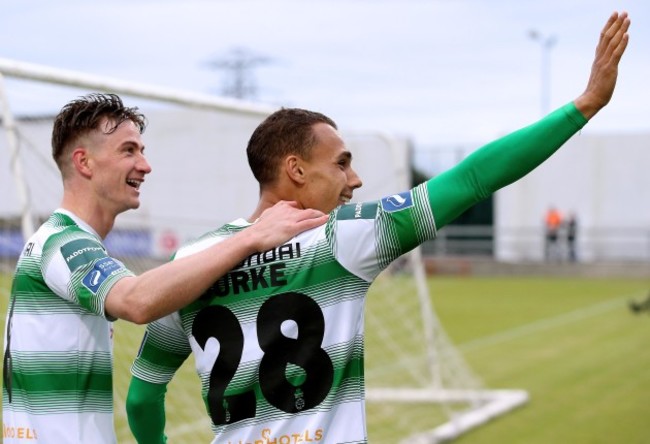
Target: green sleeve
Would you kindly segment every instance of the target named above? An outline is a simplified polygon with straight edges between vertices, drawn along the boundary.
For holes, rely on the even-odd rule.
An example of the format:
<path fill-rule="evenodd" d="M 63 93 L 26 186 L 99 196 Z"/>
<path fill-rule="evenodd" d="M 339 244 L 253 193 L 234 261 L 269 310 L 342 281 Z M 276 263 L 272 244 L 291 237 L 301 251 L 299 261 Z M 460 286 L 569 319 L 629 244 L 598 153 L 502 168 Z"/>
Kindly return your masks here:
<path fill-rule="evenodd" d="M 431 206 L 438 229 L 449 223 L 473 205 L 486 198 L 499 189 L 519 180 L 546 160 L 588 122 L 573 103 L 569 103 L 535 123 L 505 136 L 478 149 L 453 168 L 429 180 L 427 184 Z"/>
<path fill-rule="evenodd" d="M 166 389 L 167 385 L 150 383 L 133 376 L 129 388 L 126 405 L 129 426 L 138 444 L 163 444 L 167 442 L 166 436 L 164 435 L 165 421 L 165 409 L 164 405 Z"/>

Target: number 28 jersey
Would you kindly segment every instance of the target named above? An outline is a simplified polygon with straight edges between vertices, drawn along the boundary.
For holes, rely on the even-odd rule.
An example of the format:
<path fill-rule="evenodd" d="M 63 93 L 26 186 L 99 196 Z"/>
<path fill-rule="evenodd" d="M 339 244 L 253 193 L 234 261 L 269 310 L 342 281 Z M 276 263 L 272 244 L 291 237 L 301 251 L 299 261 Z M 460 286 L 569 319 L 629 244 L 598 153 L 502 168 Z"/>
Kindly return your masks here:
<path fill-rule="evenodd" d="M 364 392 L 364 303 L 367 290 L 376 276 L 395 259 L 436 235 L 435 225 L 425 184 L 411 190 L 373 202 L 345 205 L 333 211 L 326 225 L 300 234 L 282 246 L 249 257 L 214 284 L 200 299 L 181 310 L 149 325 L 139 354 L 132 368 L 133 375 L 150 383 L 167 384 L 190 353 L 194 352 L 196 366 L 202 385 L 202 395 L 216 435 L 214 443 L 281 442 L 285 438 L 298 442 L 339 443 L 367 443 Z M 176 258 L 192 254 L 218 242 L 250 225 L 241 219 L 209 233 L 177 251 Z"/>

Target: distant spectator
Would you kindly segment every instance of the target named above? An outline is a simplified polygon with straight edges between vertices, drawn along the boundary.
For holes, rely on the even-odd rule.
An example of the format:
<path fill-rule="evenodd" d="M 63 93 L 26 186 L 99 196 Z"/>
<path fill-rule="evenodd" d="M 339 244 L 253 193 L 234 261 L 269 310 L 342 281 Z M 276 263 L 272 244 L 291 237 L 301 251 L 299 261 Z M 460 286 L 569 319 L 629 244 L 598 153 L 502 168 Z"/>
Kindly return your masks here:
<path fill-rule="evenodd" d="M 574 213 L 571 213 L 567 219 L 566 224 L 566 240 L 567 244 L 568 258 L 570 262 L 576 262 L 577 260 L 576 242 L 578 225 L 577 218 Z"/>
<path fill-rule="evenodd" d="M 545 256 L 546 260 L 556 259 L 560 259 L 559 242 L 558 243 L 559 233 L 562 223 L 562 214 L 554 207 L 550 207 L 545 218 Z"/>

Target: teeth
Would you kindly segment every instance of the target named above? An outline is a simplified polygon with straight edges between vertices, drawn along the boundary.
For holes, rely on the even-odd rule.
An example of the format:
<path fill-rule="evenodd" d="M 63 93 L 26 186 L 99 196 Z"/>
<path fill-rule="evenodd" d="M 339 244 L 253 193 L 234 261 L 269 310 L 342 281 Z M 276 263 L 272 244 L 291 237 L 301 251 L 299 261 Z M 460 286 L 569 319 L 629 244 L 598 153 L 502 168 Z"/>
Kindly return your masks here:
<path fill-rule="evenodd" d="M 136 180 L 127 180 L 127 184 L 128 184 L 133 187 L 137 189 L 140 185 L 140 182 Z"/>

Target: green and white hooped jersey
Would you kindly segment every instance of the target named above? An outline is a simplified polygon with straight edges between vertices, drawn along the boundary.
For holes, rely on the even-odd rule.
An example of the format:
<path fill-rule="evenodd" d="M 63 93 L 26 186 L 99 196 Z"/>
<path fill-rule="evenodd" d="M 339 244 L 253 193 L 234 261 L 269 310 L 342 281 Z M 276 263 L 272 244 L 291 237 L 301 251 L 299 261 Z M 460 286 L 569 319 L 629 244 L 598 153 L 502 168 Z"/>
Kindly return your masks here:
<path fill-rule="evenodd" d="M 112 322 L 104 316 L 104 301 L 110 289 L 120 278 L 133 275 L 122 263 L 108 256 L 100 239 L 89 226 L 67 211 L 57 209 L 28 241 L 19 259 L 13 281 L 8 319 L 5 329 L 3 391 L 3 442 L 7 444 L 46 443 L 104 444 L 116 442 L 113 421 L 112 375 Z"/>
<path fill-rule="evenodd" d="M 334 211 L 326 225 L 301 234 L 276 249 L 251 256 L 217 282 L 196 302 L 177 312 L 149 325 L 139 354 L 132 368 L 133 375 L 150 383 L 166 384 L 190 353 L 194 353 L 203 396 L 216 436 L 213 443 L 297 442 L 338 443 L 367 443 L 364 391 L 364 303 L 367 290 L 377 275 L 395 259 L 437 234 L 425 184 L 409 191 L 374 202 L 345 205 Z M 177 258 L 193 254 L 223 240 L 250 224 L 240 219 L 206 235 L 178 251 Z"/>

